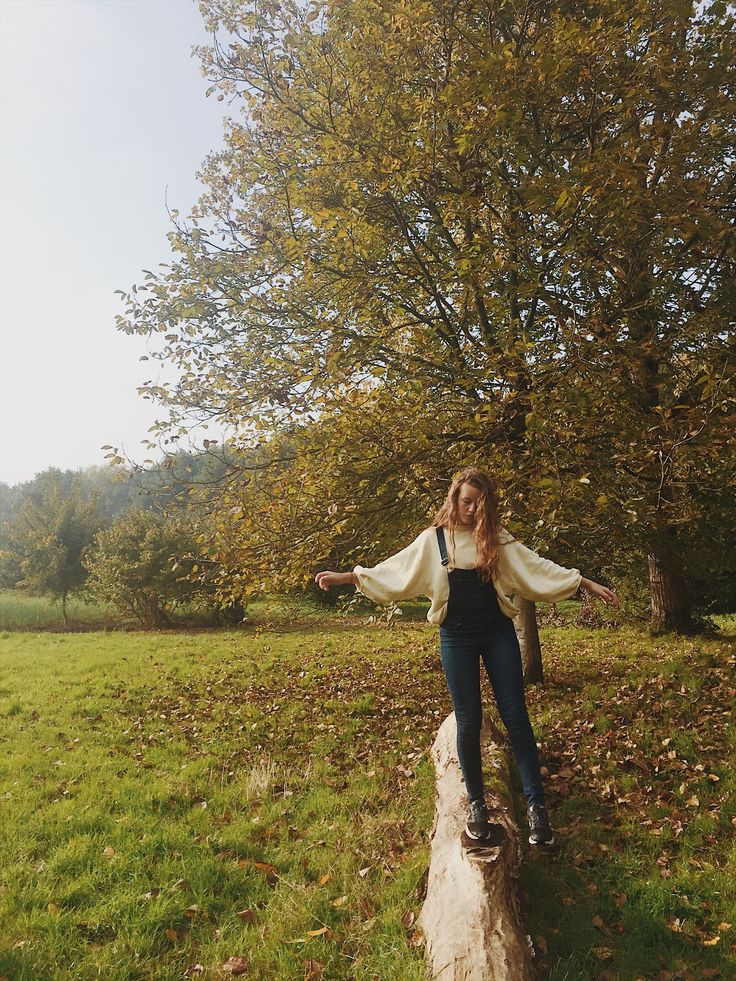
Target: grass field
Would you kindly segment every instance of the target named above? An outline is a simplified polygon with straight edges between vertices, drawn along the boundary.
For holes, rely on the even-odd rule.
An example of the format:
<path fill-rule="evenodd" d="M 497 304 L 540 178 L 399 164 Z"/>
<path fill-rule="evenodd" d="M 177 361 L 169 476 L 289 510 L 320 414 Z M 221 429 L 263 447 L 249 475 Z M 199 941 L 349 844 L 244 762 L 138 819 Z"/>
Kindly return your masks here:
<path fill-rule="evenodd" d="M 38 629 L 63 625 L 63 619 L 61 603 L 42 596 L 30 596 L 17 591 L 8 590 L 0 591 L 0 630 Z M 74 624 L 102 624 L 109 614 L 108 610 L 97 604 L 71 597 L 67 605 L 69 618 Z"/>
<path fill-rule="evenodd" d="M 449 705 L 436 651 L 436 631 L 410 619 L 391 628 L 325 620 L 302 629 L 195 632 L 62 634 L 4 631 L 0 637 L 0 975 L 10 979 L 217 979 L 248 963 L 246 977 L 265 979 L 423 979 L 422 939 L 413 922 L 421 907 L 433 807 L 433 771 L 426 752 Z M 634 626 L 591 630 L 568 626 L 543 629 L 547 687 L 527 692 L 560 846 L 545 854 L 526 847 L 520 886 L 540 979 L 692 979 L 733 976 L 736 969 L 734 734 L 733 639 L 656 639 Z"/>

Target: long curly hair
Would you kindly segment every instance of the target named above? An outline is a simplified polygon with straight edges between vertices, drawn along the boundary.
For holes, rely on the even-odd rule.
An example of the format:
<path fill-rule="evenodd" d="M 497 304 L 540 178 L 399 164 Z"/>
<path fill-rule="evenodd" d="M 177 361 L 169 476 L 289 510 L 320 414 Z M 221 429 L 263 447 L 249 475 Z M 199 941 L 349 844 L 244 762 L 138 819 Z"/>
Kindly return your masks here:
<path fill-rule="evenodd" d="M 448 529 L 454 545 L 454 531 L 460 524 L 458 502 L 461 486 L 466 483 L 482 491 L 477 503 L 473 532 L 476 544 L 478 570 L 483 581 L 490 581 L 496 577 L 498 572 L 500 521 L 496 486 L 492 478 L 486 473 L 475 467 L 466 467 L 453 480 L 443 504 L 438 511 L 432 523 L 432 527 L 443 527 Z"/>

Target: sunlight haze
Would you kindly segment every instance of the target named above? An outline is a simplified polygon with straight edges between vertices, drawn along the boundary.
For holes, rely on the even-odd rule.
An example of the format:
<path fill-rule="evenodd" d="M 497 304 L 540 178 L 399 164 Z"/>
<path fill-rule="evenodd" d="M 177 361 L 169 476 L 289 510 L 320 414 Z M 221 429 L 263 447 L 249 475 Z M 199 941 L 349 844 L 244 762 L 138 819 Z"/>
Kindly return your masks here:
<path fill-rule="evenodd" d="M 208 41 L 197 6 L 192 0 L 0 0 L 1 76 L 0 82 L 1 308 L 0 480 L 13 485 L 50 466 L 72 468 L 104 463 L 103 443 L 118 446 L 139 462 L 148 455 L 139 444 L 162 410 L 139 397 L 135 388 L 157 371 L 158 363 L 138 361 L 146 351 L 145 339 L 116 332 L 114 317 L 123 310 L 115 291 L 143 281 L 142 270 L 169 260 L 167 204 L 186 215 L 202 190 L 194 175 L 208 152 L 221 146 L 222 105 L 205 97 L 206 84 L 190 46 Z"/>

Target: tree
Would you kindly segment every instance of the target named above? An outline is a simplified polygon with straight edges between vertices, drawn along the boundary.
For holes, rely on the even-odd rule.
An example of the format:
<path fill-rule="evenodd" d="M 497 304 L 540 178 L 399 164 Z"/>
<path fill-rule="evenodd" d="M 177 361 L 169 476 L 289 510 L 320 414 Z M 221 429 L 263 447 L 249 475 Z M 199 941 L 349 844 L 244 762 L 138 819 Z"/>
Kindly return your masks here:
<path fill-rule="evenodd" d="M 83 554 L 101 525 L 96 495 L 85 495 L 78 477 L 69 479 L 60 471 L 52 469 L 37 477 L 34 495 L 26 498 L 15 513 L 5 521 L 2 531 L 2 546 L 0 550 L 0 564 L 4 584 L 36 594 L 44 594 L 61 599 L 64 623 L 68 624 L 67 597 L 82 588 L 88 575 Z"/>
<path fill-rule="evenodd" d="M 702 7 L 676 0 L 539 2 L 520 8 L 506 2 L 343 0 L 317 4 L 205 0 L 201 5 L 216 44 L 200 51 L 212 86 L 242 109 L 227 125 L 225 149 L 209 158 L 202 173 L 208 189 L 188 224 L 175 216 L 172 265 L 126 296 L 122 330 L 163 336 L 159 356 L 185 368 L 177 386 L 144 386 L 171 411 L 161 433 L 180 433 L 189 415 L 220 418 L 240 428 L 244 445 L 283 445 L 282 435 L 332 432 L 336 454 L 348 455 L 364 484 L 407 489 L 417 469 L 433 468 L 435 486 L 469 459 L 497 470 L 530 545 L 550 545 L 570 534 L 586 556 L 633 548 L 648 559 L 656 625 L 689 630 L 692 610 L 684 579 L 682 531 L 703 518 L 703 488 L 722 487 L 725 443 L 734 416 L 732 340 L 734 297 L 734 14 L 725 2 Z M 386 414 L 392 426 L 399 410 L 409 446 L 389 459 L 382 453 Z M 396 492 L 380 516 L 409 523 L 411 494 Z M 356 462 L 354 435 L 361 425 L 376 436 Z M 301 534 L 295 550 L 314 557 L 317 540 Z M 316 486 L 325 459 L 306 451 Z M 402 472 L 384 479 L 387 459 Z"/>

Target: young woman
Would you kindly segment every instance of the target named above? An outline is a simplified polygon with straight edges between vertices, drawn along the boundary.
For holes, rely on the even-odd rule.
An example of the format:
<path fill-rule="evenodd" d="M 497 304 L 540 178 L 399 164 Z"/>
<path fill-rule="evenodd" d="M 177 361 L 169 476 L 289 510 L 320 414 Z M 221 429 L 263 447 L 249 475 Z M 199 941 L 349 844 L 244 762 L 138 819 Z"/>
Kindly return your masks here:
<path fill-rule="evenodd" d="M 321 571 L 314 579 L 323 590 L 350 582 L 374 602 L 387 603 L 425 595 L 432 602 L 426 619 L 440 626 L 441 659 L 456 718 L 458 755 L 469 803 L 466 833 L 472 843 L 491 842 L 493 834 L 485 802 L 480 749 L 481 722 L 480 659 L 488 674 L 502 721 L 508 731 L 527 802 L 531 844 L 550 844 L 555 840 L 547 814 L 536 741 L 525 704 L 520 648 L 512 620 L 520 611 L 511 598 L 512 593 L 533 601 L 557 602 L 575 595 L 581 588 L 608 604 L 619 605 L 618 596 L 606 587 L 583 577 L 577 569 L 564 568 L 542 557 L 515 540 L 500 523 L 495 487 L 490 476 L 475 468 L 465 468 L 453 481 L 446 499 L 432 523 L 409 546 L 370 569 L 358 565 L 350 572 Z"/>

